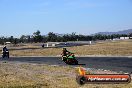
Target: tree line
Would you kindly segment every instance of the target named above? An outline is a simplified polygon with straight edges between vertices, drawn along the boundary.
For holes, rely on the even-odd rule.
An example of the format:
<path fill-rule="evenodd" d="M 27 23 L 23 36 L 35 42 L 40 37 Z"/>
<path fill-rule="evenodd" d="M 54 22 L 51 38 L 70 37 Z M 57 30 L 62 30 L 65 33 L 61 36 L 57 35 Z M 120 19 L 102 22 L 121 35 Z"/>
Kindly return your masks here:
<path fill-rule="evenodd" d="M 42 43 L 49 42 L 60 42 L 75 41 L 89 41 L 104 40 L 111 39 L 111 40 L 116 38 L 125 37 L 132 37 L 132 33 L 128 34 L 120 34 L 104 35 L 99 34 L 91 35 L 85 35 L 77 34 L 74 32 L 73 32 L 70 34 L 59 34 L 51 32 L 50 32 L 46 35 L 41 35 L 41 32 L 38 30 L 31 35 L 23 35 L 19 38 L 14 38 L 13 36 L 7 37 L 1 36 L 0 39 L 0 44 L 4 44 L 6 42 L 10 42 L 14 44 L 21 43 L 33 43 L 44 42 Z"/>

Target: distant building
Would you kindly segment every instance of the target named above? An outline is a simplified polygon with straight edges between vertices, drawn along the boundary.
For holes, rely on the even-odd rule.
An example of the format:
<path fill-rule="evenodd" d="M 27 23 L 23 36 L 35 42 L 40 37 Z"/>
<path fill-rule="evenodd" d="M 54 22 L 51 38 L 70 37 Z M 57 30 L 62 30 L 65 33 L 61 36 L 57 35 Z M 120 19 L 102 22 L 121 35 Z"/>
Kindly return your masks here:
<path fill-rule="evenodd" d="M 12 46 L 12 43 L 10 42 L 5 42 L 4 45 L 8 46 Z"/>
<path fill-rule="evenodd" d="M 121 40 L 125 40 L 130 39 L 130 37 L 120 37 Z"/>
<path fill-rule="evenodd" d="M 10 44 L 12 43 L 10 42 L 5 42 L 5 45 Z"/>
<path fill-rule="evenodd" d="M 132 37 L 128 38 L 131 39 L 132 39 Z"/>

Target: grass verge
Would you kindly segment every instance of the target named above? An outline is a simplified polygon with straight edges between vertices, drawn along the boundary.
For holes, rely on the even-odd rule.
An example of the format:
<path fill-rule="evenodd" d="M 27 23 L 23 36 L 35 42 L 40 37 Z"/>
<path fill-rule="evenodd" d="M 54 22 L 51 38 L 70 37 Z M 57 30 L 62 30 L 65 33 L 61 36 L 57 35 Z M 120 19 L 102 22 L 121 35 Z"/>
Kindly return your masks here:
<path fill-rule="evenodd" d="M 130 88 L 132 87 L 132 83 L 128 84 L 88 84 L 81 86 L 77 84 L 75 79 L 76 77 L 76 69 L 72 67 L 68 66 L 55 66 L 40 64 L 27 63 L 13 62 L 5 62 L 7 63 L 0 62 L 0 88 Z"/>
<path fill-rule="evenodd" d="M 122 40 L 120 41 L 116 41 L 106 42 L 98 43 L 94 45 L 77 46 L 71 47 L 67 47 L 68 50 L 76 54 L 77 55 L 104 55 L 119 56 L 132 56 L 132 40 Z M 22 50 L 11 50 L 10 52 L 11 56 L 53 56 L 60 55 L 62 51 L 62 49 L 60 48 L 45 48 L 43 49 L 38 49 Z M 31 49 L 31 46 L 30 47 Z"/>

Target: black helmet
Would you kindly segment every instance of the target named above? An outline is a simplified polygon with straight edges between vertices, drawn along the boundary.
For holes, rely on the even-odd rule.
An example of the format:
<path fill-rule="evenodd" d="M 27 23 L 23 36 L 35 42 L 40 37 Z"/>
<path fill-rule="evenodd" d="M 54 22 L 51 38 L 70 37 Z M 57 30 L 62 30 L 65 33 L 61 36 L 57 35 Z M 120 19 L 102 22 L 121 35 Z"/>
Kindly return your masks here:
<path fill-rule="evenodd" d="M 63 48 L 63 50 L 66 50 L 66 48 Z"/>

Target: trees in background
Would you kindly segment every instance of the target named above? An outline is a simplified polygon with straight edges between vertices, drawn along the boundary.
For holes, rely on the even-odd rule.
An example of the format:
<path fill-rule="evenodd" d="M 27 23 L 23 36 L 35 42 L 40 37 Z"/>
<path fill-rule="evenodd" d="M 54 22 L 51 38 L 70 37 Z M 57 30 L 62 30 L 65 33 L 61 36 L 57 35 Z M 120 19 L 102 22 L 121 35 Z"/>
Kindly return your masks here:
<path fill-rule="evenodd" d="M 6 43 L 7 39 L 3 36 L 1 37 L 0 38 L 0 44 L 4 44 L 5 41 Z"/>
<path fill-rule="evenodd" d="M 52 42 L 57 42 L 57 35 L 55 33 L 51 32 L 49 32 L 47 37 L 47 41 Z"/>
<path fill-rule="evenodd" d="M 35 43 L 40 42 L 42 42 L 42 38 L 41 33 L 38 29 L 37 31 L 33 33 L 33 39 Z"/>
<path fill-rule="evenodd" d="M 123 37 L 132 37 L 132 33 L 127 34 L 129 35 L 125 34 L 120 34 L 104 35 L 99 34 L 93 35 L 85 35 L 77 34 L 74 32 L 73 32 L 70 34 L 59 34 L 51 32 L 50 32 L 46 35 L 41 35 L 41 33 L 38 29 L 37 31 L 32 34 L 34 35 L 23 35 L 19 38 L 14 38 L 13 36 L 7 37 L 1 36 L 0 39 L 0 44 L 4 44 L 6 42 L 10 42 L 14 44 L 21 43 L 31 43 L 36 42 L 34 43 L 41 42 L 60 42 L 75 41 L 91 41 L 94 40 L 92 41 L 101 40 L 113 39 Z"/>
<path fill-rule="evenodd" d="M 30 35 L 22 35 L 19 40 L 19 42 L 24 43 L 28 43 L 34 41 L 32 40 Z"/>

